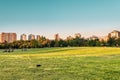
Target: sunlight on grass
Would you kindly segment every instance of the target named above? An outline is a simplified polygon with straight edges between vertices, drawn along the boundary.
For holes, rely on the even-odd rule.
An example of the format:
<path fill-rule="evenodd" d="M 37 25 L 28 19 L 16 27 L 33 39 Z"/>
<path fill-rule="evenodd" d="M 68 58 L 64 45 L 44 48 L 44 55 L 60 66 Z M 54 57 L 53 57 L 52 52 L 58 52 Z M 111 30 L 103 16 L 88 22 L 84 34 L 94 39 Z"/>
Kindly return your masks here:
<path fill-rule="evenodd" d="M 46 57 L 62 57 L 60 56 L 64 57 L 73 56 L 73 57 L 82 56 L 100 56 L 109 55 L 120 54 L 120 49 L 118 48 L 113 48 L 99 47 L 94 48 L 88 47 L 80 47 L 82 48 L 76 47 L 77 48 L 72 47 L 74 48 L 54 48 L 56 49 L 52 48 L 40 49 L 30 49 L 30 50 L 25 52 L 19 51 L 17 51 L 11 54 L 6 54 L 6 55 L 2 53 L 1 56 L 8 57 L 20 58 L 29 56 L 34 57 L 43 57 L 41 58 Z"/>
<path fill-rule="evenodd" d="M 108 47 L 109 48 L 103 47 L 75 47 L 71 48 L 52 48 L 34 49 L 30 49 L 27 51 L 15 50 L 15 52 L 11 53 L 2 53 L 4 52 L 0 51 L 0 79 L 3 80 L 49 80 L 47 79 L 52 80 L 118 80 L 120 79 L 119 74 L 120 76 L 120 67 L 119 69 L 120 63 L 120 48 L 116 48 Z M 36 67 L 37 63 L 41 65 L 41 67 Z"/>

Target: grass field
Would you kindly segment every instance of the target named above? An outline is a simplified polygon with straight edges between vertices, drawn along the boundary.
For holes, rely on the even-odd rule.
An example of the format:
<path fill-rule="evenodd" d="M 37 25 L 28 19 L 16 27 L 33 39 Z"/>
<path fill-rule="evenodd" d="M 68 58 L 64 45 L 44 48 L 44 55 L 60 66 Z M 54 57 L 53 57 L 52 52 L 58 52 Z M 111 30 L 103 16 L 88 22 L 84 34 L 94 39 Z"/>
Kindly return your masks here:
<path fill-rule="evenodd" d="M 0 51 L 0 80 L 120 80 L 120 48 L 100 47 L 75 47 L 71 48 L 48 48 L 34 49 L 30 49 L 27 51 L 16 50 L 12 53 L 3 53 L 3 50 Z M 37 63 L 38 64 L 42 65 L 40 67 L 36 67 Z"/>

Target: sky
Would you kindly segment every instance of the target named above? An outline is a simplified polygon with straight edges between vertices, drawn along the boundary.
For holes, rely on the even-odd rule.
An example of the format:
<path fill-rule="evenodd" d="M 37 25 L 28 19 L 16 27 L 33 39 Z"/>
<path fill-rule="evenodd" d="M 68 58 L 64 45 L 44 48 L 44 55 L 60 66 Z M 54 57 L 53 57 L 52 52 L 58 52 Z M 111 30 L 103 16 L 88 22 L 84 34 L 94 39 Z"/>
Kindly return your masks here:
<path fill-rule="evenodd" d="M 46 37 L 51 39 L 54 38 L 54 34 L 59 33 L 60 37 L 63 38 L 64 38 L 70 35 L 73 36 L 74 36 L 75 33 L 81 33 L 82 37 L 88 37 L 93 35 L 100 36 L 105 36 L 110 32 L 113 30 L 120 30 L 120 0 L 0 0 L 0 32 L 16 32 L 18 35 L 18 39 L 20 35 L 24 33 L 28 35 L 29 34 L 41 35 L 46 36 Z"/>

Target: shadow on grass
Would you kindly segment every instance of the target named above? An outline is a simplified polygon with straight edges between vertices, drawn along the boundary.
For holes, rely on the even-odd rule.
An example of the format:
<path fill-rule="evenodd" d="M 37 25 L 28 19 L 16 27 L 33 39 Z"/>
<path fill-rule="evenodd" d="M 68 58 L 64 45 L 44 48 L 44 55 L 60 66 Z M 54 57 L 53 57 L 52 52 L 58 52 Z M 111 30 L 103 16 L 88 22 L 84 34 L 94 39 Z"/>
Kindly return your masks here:
<path fill-rule="evenodd" d="M 15 49 L 15 51 L 9 54 L 39 54 L 37 53 L 41 54 L 45 54 L 46 52 L 46 54 L 51 53 L 62 52 L 66 51 L 75 50 L 74 48 L 43 48 L 45 49 L 41 48 L 36 48 L 38 49 L 28 49 L 27 51 L 23 51 L 20 49 Z M 3 49 L 0 49 L 0 54 L 6 54 L 8 53 L 3 53 Z"/>
<path fill-rule="evenodd" d="M 52 49 L 54 50 L 46 51 L 42 52 L 41 50 L 41 53 L 51 53 L 60 52 L 73 50 L 75 49 L 58 49 L 56 50 Z"/>

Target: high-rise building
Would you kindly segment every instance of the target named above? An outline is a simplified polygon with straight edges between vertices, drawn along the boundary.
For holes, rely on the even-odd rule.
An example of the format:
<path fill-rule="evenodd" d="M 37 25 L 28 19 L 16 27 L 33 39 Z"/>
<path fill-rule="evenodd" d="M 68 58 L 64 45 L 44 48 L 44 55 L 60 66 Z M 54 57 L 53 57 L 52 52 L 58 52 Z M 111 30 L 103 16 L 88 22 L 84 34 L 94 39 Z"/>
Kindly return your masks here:
<path fill-rule="evenodd" d="M 93 40 L 100 39 L 96 36 L 94 35 L 90 37 L 89 40 Z"/>
<path fill-rule="evenodd" d="M 81 38 L 81 34 L 80 33 L 76 33 L 75 35 L 75 39 L 76 37 Z"/>
<path fill-rule="evenodd" d="M 31 34 L 28 36 L 28 40 L 34 40 L 35 39 L 35 35 Z"/>
<path fill-rule="evenodd" d="M 65 39 L 68 40 L 72 40 L 74 38 L 71 36 L 69 36 Z"/>
<path fill-rule="evenodd" d="M 13 43 L 12 42 L 17 40 L 17 34 L 15 33 L 6 33 L 2 32 L 0 36 L 0 42 L 2 43 L 6 41 L 9 43 Z"/>
<path fill-rule="evenodd" d="M 112 37 L 111 38 L 113 37 L 116 38 L 120 38 L 120 32 L 116 30 L 115 30 L 108 34 L 108 37 Z"/>
<path fill-rule="evenodd" d="M 20 40 L 24 40 L 23 41 L 27 40 L 27 38 L 26 34 L 22 34 L 20 38 Z"/>
<path fill-rule="evenodd" d="M 40 40 L 40 35 L 37 35 L 36 38 L 38 40 Z"/>
<path fill-rule="evenodd" d="M 60 39 L 59 34 L 55 34 L 55 40 L 59 41 Z"/>
<path fill-rule="evenodd" d="M 2 42 L 2 38 L 0 33 L 0 44 Z"/>

